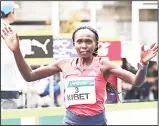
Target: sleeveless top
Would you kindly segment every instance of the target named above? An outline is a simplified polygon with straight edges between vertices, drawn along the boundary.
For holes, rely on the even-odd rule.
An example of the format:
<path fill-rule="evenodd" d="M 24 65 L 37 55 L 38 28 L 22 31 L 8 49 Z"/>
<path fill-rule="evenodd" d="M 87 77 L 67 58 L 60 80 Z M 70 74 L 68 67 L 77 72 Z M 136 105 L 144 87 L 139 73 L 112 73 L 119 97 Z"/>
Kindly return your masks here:
<path fill-rule="evenodd" d="M 100 57 L 94 57 L 92 62 L 90 66 L 87 67 L 84 71 L 80 71 L 78 67 L 77 66 L 77 62 L 78 58 L 75 58 L 71 60 L 71 62 L 66 65 L 63 71 L 63 74 L 65 82 L 65 102 L 66 108 L 72 112 L 73 113 L 80 116 L 91 116 L 96 115 L 104 111 L 104 105 L 106 97 L 106 83 L 107 83 L 104 78 L 103 74 L 100 69 L 99 65 Z"/>

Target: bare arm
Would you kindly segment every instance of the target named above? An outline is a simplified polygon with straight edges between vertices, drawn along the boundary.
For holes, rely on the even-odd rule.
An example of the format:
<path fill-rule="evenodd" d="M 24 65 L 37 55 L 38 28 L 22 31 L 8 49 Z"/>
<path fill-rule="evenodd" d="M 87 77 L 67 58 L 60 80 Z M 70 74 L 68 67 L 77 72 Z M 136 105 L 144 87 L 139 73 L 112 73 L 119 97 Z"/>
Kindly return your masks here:
<path fill-rule="evenodd" d="M 25 61 L 22 55 L 20 50 L 19 49 L 16 51 L 14 51 L 14 55 L 18 68 L 22 75 L 25 80 L 30 82 L 31 81 L 39 80 L 40 79 L 53 75 L 58 72 L 62 72 L 61 68 L 62 66 L 63 63 L 64 65 L 65 60 L 58 60 L 53 63 L 53 64 L 46 66 L 41 67 L 37 69 L 33 70 L 31 68 Z"/>
<path fill-rule="evenodd" d="M 150 60 L 157 55 L 158 50 L 158 46 L 155 46 L 156 43 L 152 44 L 147 50 L 145 50 L 143 45 L 141 48 L 140 59 L 141 57 L 140 61 L 143 65 L 144 66 L 143 69 L 139 69 L 136 74 L 137 75 L 132 74 L 131 72 L 127 71 L 116 65 L 112 62 L 107 60 L 101 61 L 102 71 L 104 71 L 104 73 L 108 73 L 107 72 L 111 74 L 115 74 L 114 75 L 128 83 L 132 84 L 134 86 L 141 86 L 143 83 L 145 79 L 147 72 L 147 67 Z"/>
<path fill-rule="evenodd" d="M 114 63 L 110 61 L 105 62 L 105 65 L 109 66 L 109 70 L 108 70 L 110 74 L 112 74 L 116 76 L 122 80 L 129 84 L 132 84 L 134 86 L 141 86 L 143 83 L 145 79 L 147 72 L 147 65 L 146 68 L 145 66 L 143 70 L 139 69 L 136 74 L 136 75 L 128 71 L 123 69 L 119 66 L 118 66 Z"/>
<path fill-rule="evenodd" d="M 48 66 L 42 67 L 35 70 L 32 70 L 30 66 L 26 63 L 23 57 L 19 47 L 19 38 L 18 36 L 12 29 L 9 25 L 6 25 L 4 28 L 3 32 L 2 32 L 1 36 L 7 45 L 9 49 L 13 52 L 16 63 L 20 72 L 25 80 L 29 82 L 32 81 L 33 81 L 47 77 L 52 75 L 58 72 L 61 72 L 62 70 L 62 69 L 66 63 L 65 61 L 67 60 L 59 60 Z"/>

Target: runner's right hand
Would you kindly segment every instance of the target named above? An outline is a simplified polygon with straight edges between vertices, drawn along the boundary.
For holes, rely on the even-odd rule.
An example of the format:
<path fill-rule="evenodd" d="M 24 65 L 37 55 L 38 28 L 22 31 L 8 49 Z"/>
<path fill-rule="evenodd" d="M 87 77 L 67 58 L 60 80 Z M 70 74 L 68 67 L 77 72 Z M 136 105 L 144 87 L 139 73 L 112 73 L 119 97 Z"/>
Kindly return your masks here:
<path fill-rule="evenodd" d="M 11 26 L 7 25 L 5 25 L 1 30 L 1 38 L 4 40 L 8 47 L 12 52 L 17 52 L 15 51 L 19 50 L 19 38 L 17 34 L 12 30 Z"/>

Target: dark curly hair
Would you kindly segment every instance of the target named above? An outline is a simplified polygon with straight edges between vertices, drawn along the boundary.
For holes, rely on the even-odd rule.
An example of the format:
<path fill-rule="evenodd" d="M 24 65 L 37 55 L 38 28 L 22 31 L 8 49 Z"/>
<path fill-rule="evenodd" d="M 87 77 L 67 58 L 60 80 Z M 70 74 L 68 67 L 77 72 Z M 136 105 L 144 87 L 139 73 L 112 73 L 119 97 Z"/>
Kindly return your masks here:
<path fill-rule="evenodd" d="M 89 26 L 80 26 L 82 27 L 78 27 L 73 33 L 72 35 L 73 45 L 75 40 L 75 35 L 77 32 L 78 31 L 82 29 L 83 31 L 83 29 L 87 29 L 91 31 L 95 34 L 96 43 L 97 45 L 93 53 L 93 56 L 97 56 L 98 46 L 99 36 L 96 30 L 93 28 Z"/>

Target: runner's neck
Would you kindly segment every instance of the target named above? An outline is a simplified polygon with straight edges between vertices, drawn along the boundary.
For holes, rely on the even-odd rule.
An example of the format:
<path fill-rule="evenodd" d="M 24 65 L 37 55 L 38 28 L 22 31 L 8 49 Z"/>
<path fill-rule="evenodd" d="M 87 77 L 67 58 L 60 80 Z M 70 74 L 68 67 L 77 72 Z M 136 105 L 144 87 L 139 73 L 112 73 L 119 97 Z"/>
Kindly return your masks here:
<path fill-rule="evenodd" d="M 93 63 L 94 56 L 93 58 L 93 56 L 91 57 L 88 59 L 89 58 L 85 59 L 82 59 L 78 58 L 76 63 L 78 70 L 79 68 L 82 72 L 83 71 Z"/>

